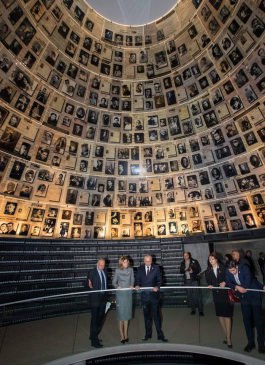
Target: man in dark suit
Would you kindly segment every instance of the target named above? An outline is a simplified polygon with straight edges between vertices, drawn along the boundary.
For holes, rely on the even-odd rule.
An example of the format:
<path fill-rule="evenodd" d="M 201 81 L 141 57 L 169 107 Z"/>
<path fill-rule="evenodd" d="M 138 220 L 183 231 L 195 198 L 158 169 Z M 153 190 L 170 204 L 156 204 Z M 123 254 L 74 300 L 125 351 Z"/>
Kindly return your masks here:
<path fill-rule="evenodd" d="M 141 300 L 143 308 L 144 319 L 145 323 L 145 336 L 142 341 L 146 341 L 152 337 L 152 325 L 154 320 L 156 328 L 158 340 L 162 340 L 163 342 L 167 342 L 167 339 L 165 338 L 161 328 L 161 317 L 159 305 L 159 291 L 161 284 L 161 278 L 160 269 L 158 265 L 152 265 L 152 258 L 149 254 L 144 257 L 144 264 L 139 267 L 137 271 L 136 278 L 136 285 L 135 289 L 138 290 L 142 287 L 150 287 L 153 289 L 143 290 L 141 293 Z"/>
<path fill-rule="evenodd" d="M 242 315 L 246 333 L 248 339 L 248 343 L 243 350 L 249 353 L 255 346 L 254 326 L 255 328 L 256 326 L 258 346 L 258 351 L 261 353 L 265 353 L 264 336 L 264 323 L 262 309 L 261 295 L 259 292 L 249 291 L 246 289 L 264 289 L 257 279 L 253 277 L 248 266 L 243 264 L 238 266 L 234 261 L 229 261 L 226 277 L 226 285 L 234 290 L 235 290 L 240 299 Z"/>
<path fill-rule="evenodd" d="M 101 330 L 103 323 L 105 314 L 106 302 L 107 296 L 104 290 L 107 289 L 107 273 L 105 269 L 105 259 L 99 258 L 97 262 L 96 268 L 90 270 L 88 274 L 87 281 L 88 286 L 91 290 L 99 292 L 89 294 L 89 297 L 91 305 L 91 314 L 90 335 L 91 345 L 96 348 L 99 348 L 103 346 L 100 342 L 98 336 Z"/>
<path fill-rule="evenodd" d="M 245 255 L 243 250 L 237 249 L 233 249 L 232 252 L 232 256 L 233 260 L 236 264 L 239 267 L 243 265 L 245 265 L 249 266 L 249 261 L 244 257 Z"/>

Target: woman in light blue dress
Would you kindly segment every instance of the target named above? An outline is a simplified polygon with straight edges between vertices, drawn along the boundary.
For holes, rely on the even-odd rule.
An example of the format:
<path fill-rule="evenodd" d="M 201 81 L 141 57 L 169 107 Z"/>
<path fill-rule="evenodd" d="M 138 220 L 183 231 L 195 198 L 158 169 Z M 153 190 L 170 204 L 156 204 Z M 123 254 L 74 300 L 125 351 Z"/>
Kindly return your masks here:
<path fill-rule="evenodd" d="M 134 283 L 134 275 L 133 270 L 130 266 L 129 258 L 126 256 L 122 256 L 119 260 L 119 265 L 115 272 L 112 283 L 115 289 L 119 289 L 128 288 L 128 290 L 124 290 L 116 291 L 116 302 L 117 318 L 119 322 L 119 327 L 121 339 L 121 343 L 125 344 L 128 340 L 128 329 L 129 321 L 132 317 L 132 291 Z"/>

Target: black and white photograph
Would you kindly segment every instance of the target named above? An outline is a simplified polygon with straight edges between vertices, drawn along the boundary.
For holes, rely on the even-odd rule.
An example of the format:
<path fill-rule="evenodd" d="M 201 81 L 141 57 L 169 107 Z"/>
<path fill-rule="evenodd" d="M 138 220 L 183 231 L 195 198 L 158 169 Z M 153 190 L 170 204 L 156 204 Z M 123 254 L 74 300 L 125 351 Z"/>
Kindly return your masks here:
<path fill-rule="evenodd" d="M 45 211 L 44 209 L 34 208 L 32 210 L 31 217 L 31 221 L 34 222 L 42 222 L 44 217 Z"/>
<path fill-rule="evenodd" d="M 20 20 L 24 13 L 21 7 L 18 5 L 10 12 L 8 18 L 12 25 L 14 25 Z M 5 4 L 9 2 L 7 1 L 3 1 L 4 5 L 7 5 Z M 13 2 L 12 0 L 11 2 Z"/>
<path fill-rule="evenodd" d="M 7 54 L 4 53 L 0 55 L 0 70 L 1 70 L 5 73 L 7 73 L 12 65 L 13 63 L 11 59 Z"/>
<path fill-rule="evenodd" d="M 27 18 L 25 18 L 17 29 L 16 32 L 17 35 L 23 43 L 27 46 L 33 38 L 35 35 L 36 31 L 35 29 Z"/>
<path fill-rule="evenodd" d="M 259 188 L 260 186 L 256 175 L 250 175 L 239 179 L 237 179 L 237 183 L 239 188 L 241 192 L 248 191 Z"/>
<path fill-rule="evenodd" d="M 215 227 L 214 222 L 213 220 L 206 220 L 204 221 L 206 232 L 210 234 L 211 233 L 215 233 L 216 231 Z"/>
<path fill-rule="evenodd" d="M 257 227 L 254 219 L 253 214 L 249 213 L 247 214 L 243 214 L 243 217 L 246 228 L 249 229 L 255 228 Z"/>
<path fill-rule="evenodd" d="M 13 88 L 8 84 L 9 85 L 2 85 L 0 88 L 0 98 L 6 102 L 9 103 L 11 102 L 16 92 L 17 91 Z"/>
<path fill-rule="evenodd" d="M 6 127 L 1 137 L 0 138 L 0 146 L 1 148 L 10 152 L 13 152 L 18 142 L 21 135 L 20 133 L 13 129 L 9 127 Z"/>

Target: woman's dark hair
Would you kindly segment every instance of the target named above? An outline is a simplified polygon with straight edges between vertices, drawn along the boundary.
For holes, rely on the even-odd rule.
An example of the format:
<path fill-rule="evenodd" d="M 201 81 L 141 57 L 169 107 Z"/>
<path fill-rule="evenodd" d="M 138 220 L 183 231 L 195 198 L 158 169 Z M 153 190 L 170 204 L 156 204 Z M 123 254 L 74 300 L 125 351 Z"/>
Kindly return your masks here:
<path fill-rule="evenodd" d="M 208 267 L 207 269 L 209 270 L 213 267 L 212 266 L 209 261 L 209 258 L 212 257 L 217 260 L 218 265 L 219 264 L 221 263 L 220 256 L 221 255 L 219 255 L 215 252 L 211 252 L 208 257 L 207 263 Z"/>
<path fill-rule="evenodd" d="M 227 263 L 227 267 L 228 269 L 232 269 L 237 267 L 236 263 L 232 260 Z"/>
<path fill-rule="evenodd" d="M 232 255 L 228 253 L 229 254 L 225 254 L 225 259 L 227 262 L 232 261 L 233 261 Z"/>
<path fill-rule="evenodd" d="M 186 250 L 183 254 L 184 257 L 184 254 L 188 254 L 190 260 L 192 258 L 191 253 L 187 251 Z"/>
<path fill-rule="evenodd" d="M 225 259 L 224 263 L 226 267 L 227 269 L 228 267 L 229 262 L 233 261 L 233 258 L 231 254 L 227 253 L 226 255 L 225 253 Z"/>

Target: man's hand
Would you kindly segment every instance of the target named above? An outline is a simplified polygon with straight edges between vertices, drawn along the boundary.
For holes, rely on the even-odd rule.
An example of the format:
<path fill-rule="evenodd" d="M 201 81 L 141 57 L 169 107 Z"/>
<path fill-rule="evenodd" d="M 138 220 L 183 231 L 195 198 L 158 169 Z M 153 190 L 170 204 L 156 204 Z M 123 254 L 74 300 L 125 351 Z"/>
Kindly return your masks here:
<path fill-rule="evenodd" d="M 214 287 L 211 285 L 209 285 L 208 288 L 211 289 Z"/>
<path fill-rule="evenodd" d="M 157 287 L 153 287 L 152 290 L 154 292 L 158 292 L 159 290 L 159 288 Z"/>
<path fill-rule="evenodd" d="M 93 287 L 91 280 L 88 280 L 88 286 L 91 290 Z"/>
<path fill-rule="evenodd" d="M 247 292 L 247 289 L 246 289 L 242 287 L 237 285 L 235 288 L 236 290 L 243 294 Z"/>
<path fill-rule="evenodd" d="M 140 290 L 140 286 L 136 285 L 138 286 L 135 286 L 135 290 Z"/>

